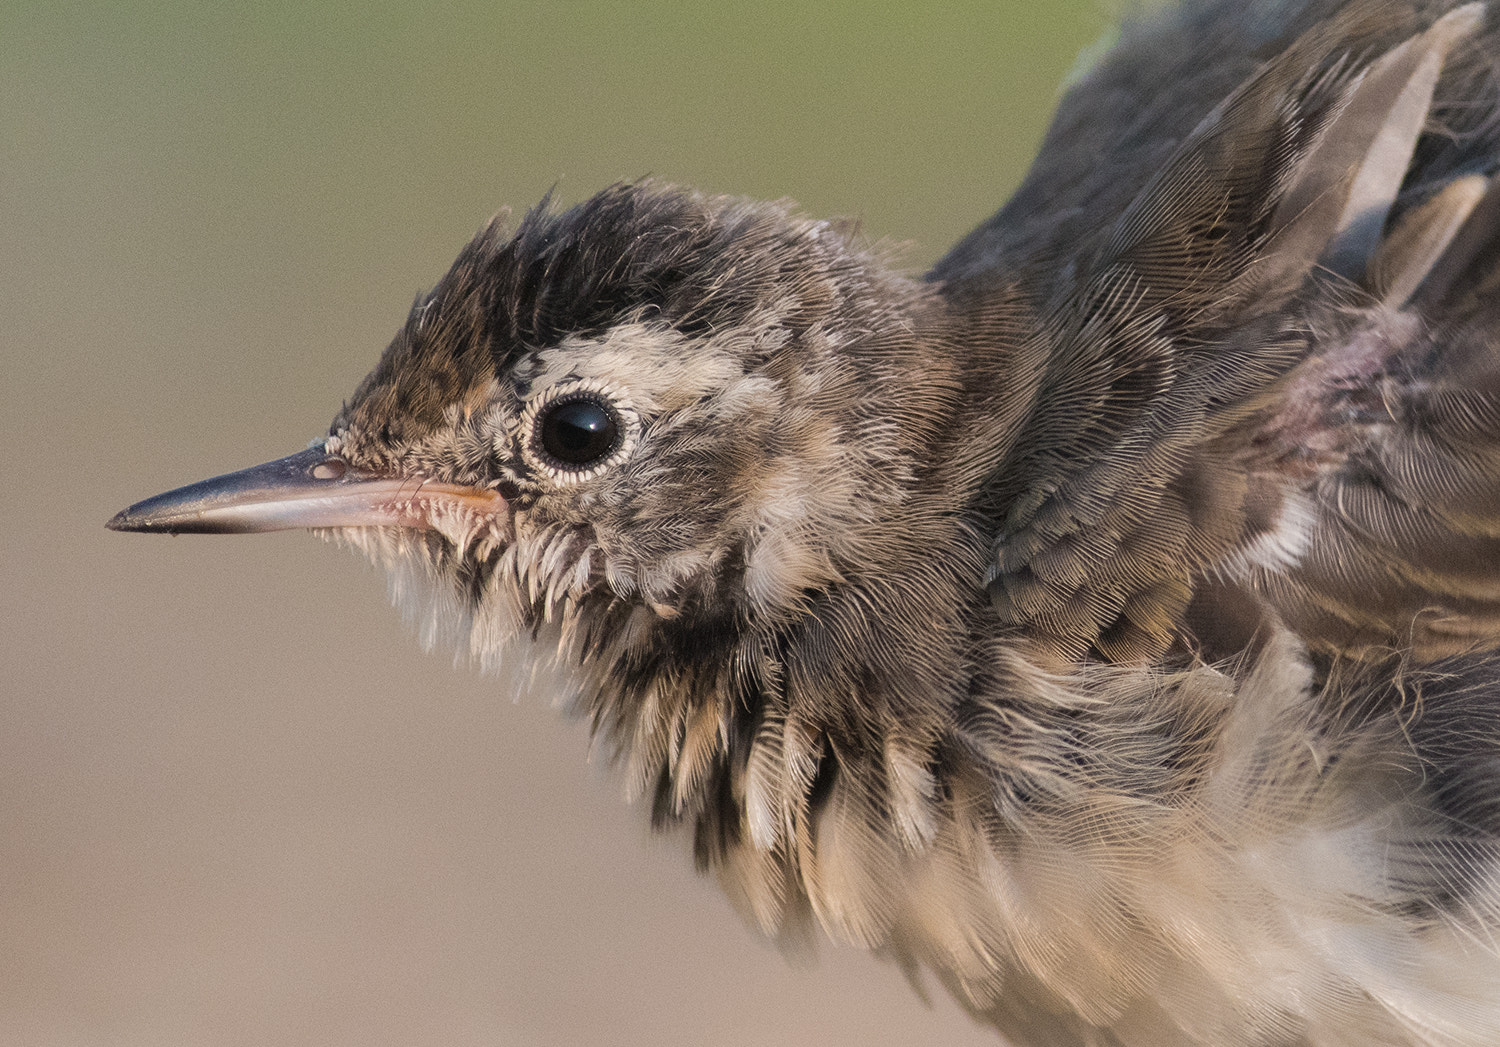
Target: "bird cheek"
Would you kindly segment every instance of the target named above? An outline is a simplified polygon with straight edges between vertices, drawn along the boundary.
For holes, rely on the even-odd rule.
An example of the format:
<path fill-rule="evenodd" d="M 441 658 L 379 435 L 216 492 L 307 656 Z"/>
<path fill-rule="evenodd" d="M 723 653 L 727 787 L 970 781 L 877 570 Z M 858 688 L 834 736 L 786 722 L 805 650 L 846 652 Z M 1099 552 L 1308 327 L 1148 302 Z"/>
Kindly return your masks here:
<path fill-rule="evenodd" d="M 604 579 L 616 596 L 644 606 L 658 619 L 669 620 L 680 617 L 689 606 L 696 604 L 713 591 L 715 557 L 710 549 L 702 548 L 644 555 L 640 547 L 618 547 L 613 554 L 608 550 L 612 543 L 605 537 L 600 544 L 604 559 Z"/>
<path fill-rule="evenodd" d="M 504 503 L 499 503 L 498 509 L 488 506 L 479 508 L 467 501 L 456 499 L 438 499 L 425 506 L 422 526 L 438 532 L 454 546 L 461 558 L 471 551 L 481 558 L 512 540 L 514 531 L 511 515 L 503 510 Z"/>
<path fill-rule="evenodd" d="M 746 594 L 758 614 L 780 616 L 800 606 L 808 593 L 824 588 L 838 579 L 838 574 L 825 549 L 808 541 L 805 536 L 783 531 L 773 531 L 760 538 L 748 551 L 744 581 Z"/>

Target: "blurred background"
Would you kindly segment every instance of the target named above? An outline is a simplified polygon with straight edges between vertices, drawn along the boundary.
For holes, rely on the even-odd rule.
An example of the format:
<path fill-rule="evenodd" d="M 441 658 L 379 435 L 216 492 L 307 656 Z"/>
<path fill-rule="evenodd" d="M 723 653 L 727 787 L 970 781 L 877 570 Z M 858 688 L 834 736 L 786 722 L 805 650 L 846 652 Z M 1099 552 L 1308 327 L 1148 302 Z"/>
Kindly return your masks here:
<path fill-rule="evenodd" d="M 650 174 L 720 192 L 794 199 L 815 216 L 859 216 L 869 237 L 908 242 L 904 257 L 918 271 L 1004 200 L 1037 144 L 1063 75 L 1109 20 L 1098 0 L 1005 0 L 955 4 L 393 3 L 8 2 L 0 18 L 0 478 L 0 1043 L 34 1045 L 163 1045 L 990 1044 L 941 993 L 925 1005 L 892 968 L 851 949 L 824 945 L 815 964 L 792 965 L 743 926 L 713 885 L 693 874 L 686 839 L 649 837 L 644 810 L 627 807 L 580 726 L 560 718 L 540 695 L 516 705 L 445 652 L 423 654 L 386 602 L 383 580 L 359 560 L 302 534 L 172 539 L 106 533 L 102 522 L 123 505 L 166 488 L 291 452 L 318 436 L 424 289 L 501 205 L 523 210 L 551 187 L 569 204 L 616 180 Z"/>

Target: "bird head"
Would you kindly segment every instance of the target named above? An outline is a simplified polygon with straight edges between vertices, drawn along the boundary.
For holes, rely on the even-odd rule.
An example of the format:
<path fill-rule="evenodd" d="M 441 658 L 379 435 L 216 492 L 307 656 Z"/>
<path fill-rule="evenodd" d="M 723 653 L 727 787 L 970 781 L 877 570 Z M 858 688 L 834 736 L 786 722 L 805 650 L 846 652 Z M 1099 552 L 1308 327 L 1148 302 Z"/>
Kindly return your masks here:
<path fill-rule="evenodd" d="M 835 227 L 795 217 L 781 207 L 707 198 L 648 184 L 613 188 L 562 215 L 535 210 L 510 237 L 493 224 L 466 248 L 439 286 L 417 302 L 405 327 L 333 423 L 324 451 L 361 474 L 430 482 L 485 495 L 413 492 L 429 528 L 384 536 L 410 555 L 428 560 L 474 611 L 498 599 L 531 624 L 589 603 L 622 601 L 660 618 L 748 615 L 783 616 L 837 575 L 857 532 L 880 515 L 880 504 L 901 497 L 900 473 L 913 465 L 891 423 L 890 365 L 921 295 L 917 286 L 887 275 Z"/>
<path fill-rule="evenodd" d="M 767 677 L 780 677 L 785 645 L 813 642 L 819 655 L 805 670 L 854 696 L 881 667 L 909 690 L 918 654 L 962 604 L 940 586 L 901 580 L 905 563 L 931 577 L 946 568 L 978 599 L 981 548 L 932 560 L 966 528 L 953 484 L 920 482 L 968 460 L 944 450 L 967 411 L 984 418 L 982 405 L 967 405 L 951 354 L 932 351 L 944 307 L 928 284 L 895 274 L 845 226 L 803 218 L 785 206 L 706 196 L 648 182 L 614 187 L 565 212 L 538 206 L 510 233 L 496 221 L 481 231 L 431 292 L 418 298 L 404 326 L 321 438 L 299 454 L 152 498 L 120 513 L 109 526 L 133 531 L 234 532 L 308 527 L 360 548 L 390 571 L 397 597 L 431 641 L 452 640 L 488 664 L 535 661 L 538 641 L 588 678 L 576 686 L 598 720 L 636 736 L 643 715 L 669 737 L 692 707 L 759 709 Z M 913 624 L 912 651 L 869 651 L 856 635 L 893 600 Z M 640 777 L 656 775 L 660 744 L 652 741 Z M 934 668 L 934 687 L 953 686 Z"/>

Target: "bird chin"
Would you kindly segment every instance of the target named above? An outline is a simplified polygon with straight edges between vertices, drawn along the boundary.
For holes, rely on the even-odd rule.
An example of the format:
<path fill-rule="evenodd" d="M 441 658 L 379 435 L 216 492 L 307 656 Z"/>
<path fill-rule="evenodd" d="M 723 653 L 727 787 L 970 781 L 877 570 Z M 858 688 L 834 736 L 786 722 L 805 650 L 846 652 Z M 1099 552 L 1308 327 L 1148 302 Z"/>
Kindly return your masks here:
<path fill-rule="evenodd" d="M 576 657 L 570 657 L 569 633 L 561 619 L 536 622 L 526 616 L 521 598 L 494 581 L 478 594 L 459 583 L 459 567 L 463 557 L 459 545 L 436 528 L 428 530 L 399 527 L 320 528 L 312 532 L 324 540 L 358 552 L 386 573 L 389 596 L 425 650 L 446 649 L 454 651 L 456 663 L 476 666 L 486 674 L 497 678 L 513 700 L 536 695 L 557 706 L 575 706 L 583 683 Z M 506 546 L 477 546 L 471 542 L 466 547 L 469 554 L 504 555 Z"/>

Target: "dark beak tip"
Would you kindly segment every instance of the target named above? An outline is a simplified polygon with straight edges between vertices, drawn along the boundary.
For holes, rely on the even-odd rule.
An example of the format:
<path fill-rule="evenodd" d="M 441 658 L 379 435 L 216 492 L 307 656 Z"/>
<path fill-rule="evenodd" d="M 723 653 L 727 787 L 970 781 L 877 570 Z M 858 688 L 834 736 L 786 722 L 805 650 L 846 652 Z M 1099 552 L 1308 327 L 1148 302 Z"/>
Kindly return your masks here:
<path fill-rule="evenodd" d="M 104 526 L 109 530 L 119 532 L 148 533 L 176 533 L 172 529 L 162 526 L 142 517 L 134 512 L 135 507 L 133 506 L 117 513 L 106 522 Z"/>

